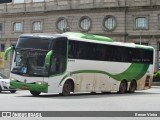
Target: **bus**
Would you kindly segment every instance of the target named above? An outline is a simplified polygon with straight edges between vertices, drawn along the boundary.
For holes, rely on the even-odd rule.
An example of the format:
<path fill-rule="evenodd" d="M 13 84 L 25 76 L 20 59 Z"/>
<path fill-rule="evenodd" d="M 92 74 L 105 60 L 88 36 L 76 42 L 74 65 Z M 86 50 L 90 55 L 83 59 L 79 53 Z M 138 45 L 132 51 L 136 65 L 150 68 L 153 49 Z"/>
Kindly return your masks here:
<path fill-rule="evenodd" d="M 154 71 L 155 52 L 154 48 L 150 46 L 138 45 L 133 43 L 115 42 L 110 38 L 103 36 L 72 32 L 68 32 L 61 34 L 50 34 L 46 33 L 34 34 L 22 34 L 19 38 L 15 47 L 12 46 L 6 49 L 5 54 L 5 60 L 8 60 L 8 55 L 12 50 L 13 54 L 11 66 L 10 81 L 11 87 L 19 89 L 28 90 L 33 96 L 37 96 L 41 93 L 58 93 L 64 95 L 70 95 L 70 93 L 83 92 L 95 93 L 98 92 L 113 92 L 124 93 L 128 92 L 132 93 L 138 90 L 143 90 L 151 88 L 153 75 Z"/>

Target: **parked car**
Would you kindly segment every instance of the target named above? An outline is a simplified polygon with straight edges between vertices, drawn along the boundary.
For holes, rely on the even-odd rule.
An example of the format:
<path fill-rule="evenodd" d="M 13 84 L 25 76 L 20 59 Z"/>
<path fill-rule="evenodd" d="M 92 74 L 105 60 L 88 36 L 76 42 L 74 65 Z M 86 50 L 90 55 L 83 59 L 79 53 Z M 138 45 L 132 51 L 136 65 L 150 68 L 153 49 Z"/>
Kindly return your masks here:
<path fill-rule="evenodd" d="M 2 90 L 3 91 L 10 91 L 11 93 L 15 93 L 16 91 L 16 89 L 10 88 L 10 83 L 8 82 L 10 82 L 9 78 L 8 78 L 4 75 L 1 73 L 0 74 L 0 94 Z"/>

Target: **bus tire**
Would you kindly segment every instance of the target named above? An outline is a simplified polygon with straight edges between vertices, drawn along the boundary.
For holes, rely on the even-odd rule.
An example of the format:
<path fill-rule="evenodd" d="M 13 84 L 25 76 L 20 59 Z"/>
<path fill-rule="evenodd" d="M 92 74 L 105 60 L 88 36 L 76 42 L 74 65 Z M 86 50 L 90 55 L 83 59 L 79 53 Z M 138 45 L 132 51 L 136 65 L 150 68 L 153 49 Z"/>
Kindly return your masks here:
<path fill-rule="evenodd" d="M 134 80 L 132 80 L 130 84 L 129 91 L 130 93 L 134 93 L 137 88 L 137 82 Z"/>
<path fill-rule="evenodd" d="M 92 95 L 96 94 L 96 92 L 91 92 Z"/>
<path fill-rule="evenodd" d="M 16 90 L 12 90 L 9 92 L 13 93 L 16 93 Z"/>
<path fill-rule="evenodd" d="M 62 94 L 63 96 L 67 96 L 70 95 L 71 89 L 71 85 L 70 81 L 67 80 L 64 84 L 63 87 Z"/>
<path fill-rule="evenodd" d="M 34 96 L 39 96 L 41 92 L 34 91 L 30 91 L 30 93 Z"/>
<path fill-rule="evenodd" d="M 125 81 L 121 81 L 119 88 L 119 92 L 118 93 L 122 94 L 126 92 L 127 90 L 127 82 Z"/>

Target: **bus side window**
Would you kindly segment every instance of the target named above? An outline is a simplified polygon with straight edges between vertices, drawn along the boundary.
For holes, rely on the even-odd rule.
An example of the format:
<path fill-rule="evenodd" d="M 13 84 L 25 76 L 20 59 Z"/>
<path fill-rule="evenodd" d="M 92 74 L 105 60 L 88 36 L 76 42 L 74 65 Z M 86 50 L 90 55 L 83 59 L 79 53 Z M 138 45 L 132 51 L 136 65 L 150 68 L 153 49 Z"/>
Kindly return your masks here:
<path fill-rule="evenodd" d="M 57 38 L 57 40 L 55 42 L 54 49 L 53 47 L 54 54 L 52 58 L 51 66 L 51 70 L 50 70 L 52 75 L 57 74 L 63 73 L 65 71 L 66 67 L 67 52 L 67 39 L 63 38 Z"/>
<path fill-rule="evenodd" d="M 76 41 L 71 41 L 70 39 L 69 44 L 68 53 L 68 57 L 72 59 L 75 59 L 77 55 L 78 46 L 78 42 Z"/>

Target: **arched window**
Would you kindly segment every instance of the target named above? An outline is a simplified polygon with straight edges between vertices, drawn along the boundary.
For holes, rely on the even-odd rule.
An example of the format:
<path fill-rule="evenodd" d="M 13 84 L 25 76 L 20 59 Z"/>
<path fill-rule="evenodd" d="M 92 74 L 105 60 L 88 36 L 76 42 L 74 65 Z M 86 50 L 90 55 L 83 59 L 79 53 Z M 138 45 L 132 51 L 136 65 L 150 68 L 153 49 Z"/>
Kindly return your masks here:
<path fill-rule="evenodd" d="M 63 32 L 64 30 L 64 28 L 65 30 L 67 26 L 67 22 L 66 18 L 59 18 L 56 23 L 56 26 L 59 31 Z"/>
<path fill-rule="evenodd" d="M 112 16 L 108 15 L 110 16 L 107 16 L 104 18 L 103 25 L 104 28 L 109 31 L 113 31 L 116 27 L 116 18 Z"/>
<path fill-rule="evenodd" d="M 82 31 L 86 31 L 90 30 L 91 26 L 92 23 L 90 18 L 86 16 L 85 16 L 81 18 L 79 22 L 79 27 L 80 27 Z"/>

